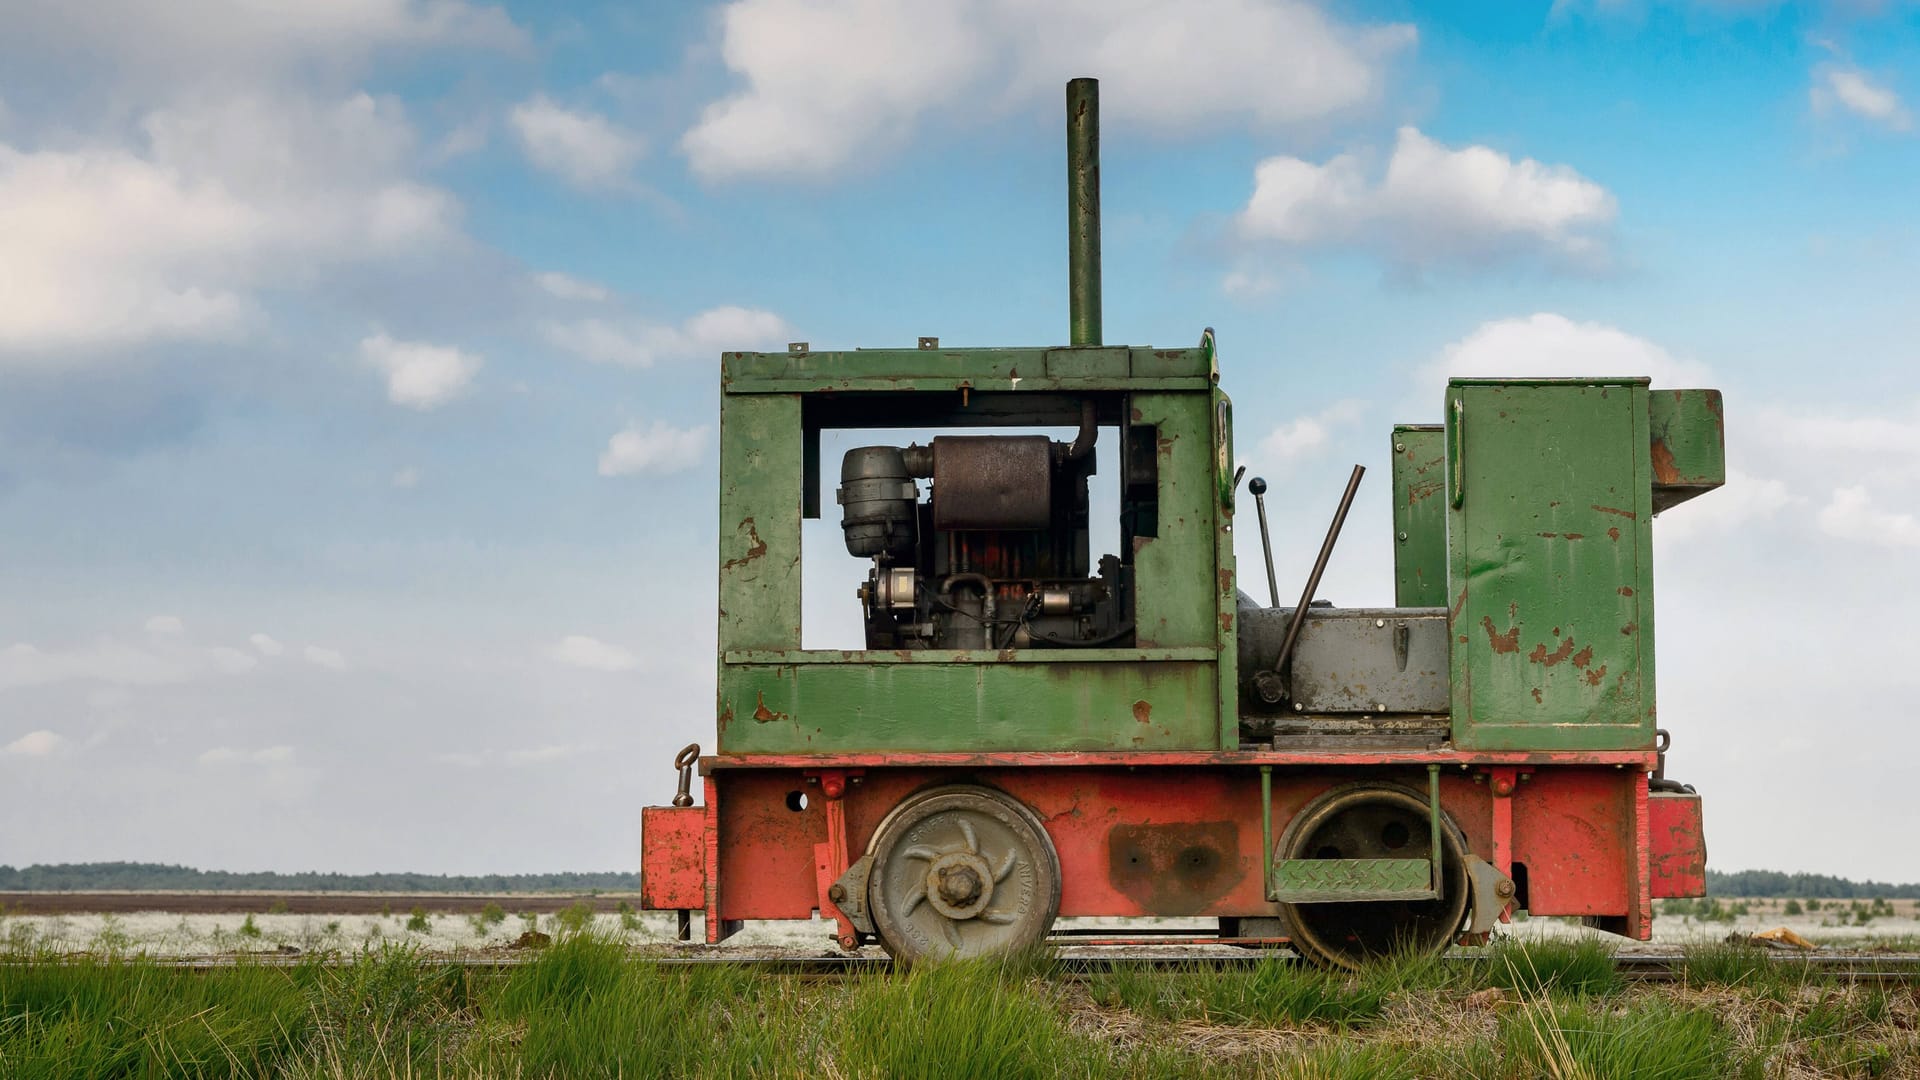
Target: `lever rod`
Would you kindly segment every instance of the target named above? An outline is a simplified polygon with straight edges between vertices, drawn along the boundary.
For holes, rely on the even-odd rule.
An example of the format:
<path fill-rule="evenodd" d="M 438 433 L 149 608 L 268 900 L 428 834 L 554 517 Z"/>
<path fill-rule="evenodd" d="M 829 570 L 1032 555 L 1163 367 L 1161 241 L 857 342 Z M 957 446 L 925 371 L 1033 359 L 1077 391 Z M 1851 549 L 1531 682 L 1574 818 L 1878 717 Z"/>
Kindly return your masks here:
<path fill-rule="evenodd" d="M 1273 675 L 1284 679 L 1286 668 L 1309 609 L 1351 506 L 1365 471 L 1364 466 L 1356 463 L 1307 581 L 1306 586 L 1288 624 L 1286 632 L 1271 671 Z"/>
<path fill-rule="evenodd" d="M 1264 495 L 1267 490 L 1267 483 L 1262 477 L 1255 477 L 1249 482 L 1248 489 L 1255 500 L 1265 562 L 1266 575 L 1269 587 L 1270 605 L 1274 607 L 1278 606 L 1277 582 L 1270 540 L 1268 520 L 1264 502 Z"/>

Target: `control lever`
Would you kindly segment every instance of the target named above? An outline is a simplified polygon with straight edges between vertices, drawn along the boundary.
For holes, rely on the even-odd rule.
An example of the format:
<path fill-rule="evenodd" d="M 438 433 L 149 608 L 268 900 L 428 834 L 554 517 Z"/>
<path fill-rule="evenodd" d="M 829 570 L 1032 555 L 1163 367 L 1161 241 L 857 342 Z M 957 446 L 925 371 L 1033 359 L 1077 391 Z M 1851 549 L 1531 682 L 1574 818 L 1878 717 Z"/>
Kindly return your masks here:
<path fill-rule="evenodd" d="M 1268 521 L 1264 503 L 1264 495 L 1267 490 L 1267 483 L 1262 477 L 1255 477 L 1249 482 L 1248 489 L 1255 499 L 1270 595 L 1270 606 L 1278 607 L 1277 582 L 1271 548 Z"/>
<path fill-rule="evenodd" d="M 1282 643 L 1271 668 L 1260 672 L 1254 677 L 1254 688 L 1264 702 L 1275 705 L 1286 697 L 1288 690 L 1286 678 L 1287 667 L 1310 606 L 1352 504 L 1365 471 L 1364 466 L 1356 463 L 1307 581 L 1305 589 L 1288 623 Z"/>

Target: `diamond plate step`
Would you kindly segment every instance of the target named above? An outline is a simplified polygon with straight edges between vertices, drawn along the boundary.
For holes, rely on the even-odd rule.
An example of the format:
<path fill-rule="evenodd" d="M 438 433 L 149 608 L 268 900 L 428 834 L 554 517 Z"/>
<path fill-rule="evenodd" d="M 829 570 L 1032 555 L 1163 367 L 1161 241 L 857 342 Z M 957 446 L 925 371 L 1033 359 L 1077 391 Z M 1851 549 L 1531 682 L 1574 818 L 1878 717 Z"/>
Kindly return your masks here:
<path fill-rule="evenodd" d="M 1434 899 L 1438 895 L 1432 887 L 1430 862 L 1424 859 L 1293 859 L 1276 863 L 1269 899 L 1289 903 Z"/>

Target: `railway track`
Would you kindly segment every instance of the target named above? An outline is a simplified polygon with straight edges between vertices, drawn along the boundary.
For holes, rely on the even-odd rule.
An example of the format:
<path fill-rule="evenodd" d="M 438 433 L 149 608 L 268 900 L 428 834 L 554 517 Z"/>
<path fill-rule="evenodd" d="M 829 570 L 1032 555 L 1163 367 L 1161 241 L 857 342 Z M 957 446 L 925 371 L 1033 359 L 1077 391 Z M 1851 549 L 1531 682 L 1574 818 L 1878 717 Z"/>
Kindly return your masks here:
<path fill-rule="evenodd" d="M 737 964 L 773 975 L 828 979 L 891 971 L 892 961 L 882 953 L 800 955 L 741 950 L 663 953 L 635 951 L 634 960 L 671 969 Z M 1232 970 L 1252 967 L 1275 954 L 1248 950 L 1125 950 L 1066 945 L 1055 955 L 1055 970 L 1073 978 L 1121 969 L 1200 970 Z M 1920 954 L 1758 954 L 1772 964 L 1815 979 L 1920 985 Z M 307 963 L 350 963 L 355 954 L 316 956 L 275 953 L 251 953 L 150 959 L 146 962 L 161 968 L 197 971 L 220 971 L 242 966 L 293 967 Z M 1615 957 L 1616 968 L 1630 981 L 1655 983 L 1684 981 L 1687 957 L 1681 953 L 1630 953 Z M 540 951 L 527 949 L 423 956 L 422 962 L 470 970 L 506 970 L 535 962 Z M 1481 958 L 1468 952 L 1447 957 L 1447 964 L 1471 965 Z M 0 963 L 47 963 L 46 957 L 24 961 L 0 959 Z M 95 957 L 77 955 L 54 960 L 81 962 Z M 1290 954 L 1279 954 L 1298 963 Z"/>
<path fill-rule="evenodd" d="M 615 912 L 623 902 L 636 909 L 640 903 L 639 893 L 548 894 L 348 893 L 274 892 L 146 892 L 138 891 L 50 892 L 0 891 L 0 914 L 32 916 L 159 913 L 171 914 L 234 915 L 276 913 L 315 915 L 371 915 L 410 911 L 417 907 L 429 914 L 476 915 L 492 904 L 509 913 L 553 914 L 583 904 L 598 912 Z"/>

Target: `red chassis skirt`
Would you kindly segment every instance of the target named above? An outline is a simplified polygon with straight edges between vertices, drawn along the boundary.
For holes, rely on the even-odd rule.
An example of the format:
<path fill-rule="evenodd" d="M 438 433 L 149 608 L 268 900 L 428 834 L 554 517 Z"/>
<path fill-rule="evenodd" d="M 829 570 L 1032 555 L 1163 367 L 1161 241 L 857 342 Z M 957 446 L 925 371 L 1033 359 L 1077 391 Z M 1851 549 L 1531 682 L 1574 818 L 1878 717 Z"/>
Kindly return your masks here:
<path fill-rule="evenodd" d="M 827 896 L 830 885 L 863 853 L 881 819 L 906 796 L 929 786 L 965 781 L 999 788 L 1030 806 L 1045 824 L 1061 858 L 1061 916 L 1260 917 L 1279 913 L 1264 896 L 1259 765 L 1273 766 L 1273 835 L 1303 806 L 1332 785 L 1359 780 L 1399 782 L 1424 792 L 1429 764 L 1441 764 L 1441 804 L 1474 851 L 1519 885 L 1518 905 L 1535 915 L 1591 916 L 1608 929 L 1642 940 L 1650 935 L 1653 898 L 1704 893 L 1704 853 L 1698 797 L 1648 793 L 1652 753 L 1262 753 L 897 754 L 703 758 L 704 807 L 645 809 L 643 821 L 642 903 L 653 909 L 704 910 L 708 942 L 717 942 L 742 920 L 832 918 L 844 946 L 854 939 L 853 926 Z"/>

